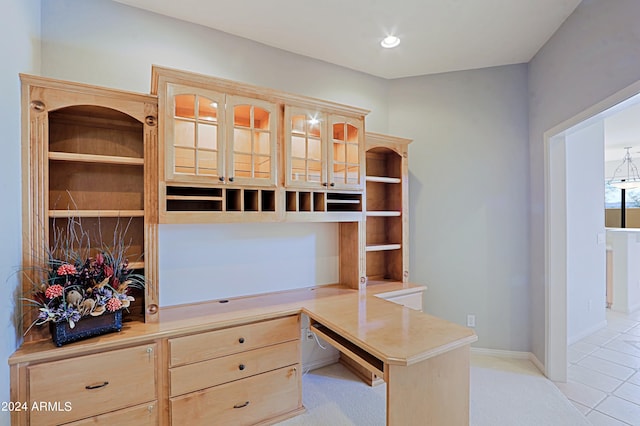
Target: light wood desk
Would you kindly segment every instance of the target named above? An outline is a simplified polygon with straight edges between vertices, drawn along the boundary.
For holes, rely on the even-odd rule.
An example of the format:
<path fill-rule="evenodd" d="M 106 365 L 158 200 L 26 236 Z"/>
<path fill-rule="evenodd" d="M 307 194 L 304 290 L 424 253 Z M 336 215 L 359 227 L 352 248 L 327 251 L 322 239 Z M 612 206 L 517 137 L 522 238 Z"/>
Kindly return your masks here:
<path fill-rule="evenodd" d="M 375 293 L 407 288 L 410 284 L 396 283 L 360 291 L 337 286 L 325 286 L 232 299 L 227 303 L 212 302 L 162 309 L 159 323 L 125 325 L 122 332 L 103 336 L 55 348 L 51 342 L 26 343 L 8 360 L 11 367 L 12 400 L 28 400 L 26 370 L 31 365 L 125 348 L 143 344 L 155 343 L 159 350 L 157 381 L 158 424 L 170 424 L 168 365 L 168 341 L 185 336 L 302 313 L 310 317 L 313 328 L 331 344 L 346 352 L 361 364 L 383 377 L 387 383 L 387 424 L 391 426 L 423 425 L 442 426 L 469 425 L 469 345 L 478 339 L 471 329 L 374 297 Z M 13 413 L 12 424 L 27 424 L 23 416 Z"/>
<path fill-rule="evenodd" d="M 391 426 L 424 425 L 469 425 L 469 345 L 478 339 L 472 330 L 429 315 L 396 305 L 384 300 L 361 293 L 356 293 L 333 300 L 317 299 L 302 309 L 310 318 L 316 332 L 341 351 L 346 351 L 352 359 L 384 378 L 387 385 L 387 424 Z"/>

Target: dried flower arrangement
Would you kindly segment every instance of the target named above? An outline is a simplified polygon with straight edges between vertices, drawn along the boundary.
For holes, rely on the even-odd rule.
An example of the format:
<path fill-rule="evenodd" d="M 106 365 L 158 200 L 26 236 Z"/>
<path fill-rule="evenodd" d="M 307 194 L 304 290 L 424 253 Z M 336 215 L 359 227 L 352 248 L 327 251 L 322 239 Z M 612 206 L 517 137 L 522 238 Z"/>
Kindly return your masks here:
<path fill-rule="evenodd" d="M 50 247 L 46 249 L 45 259 L 31 268 L 32 272 L 24 275 L 31 281 L 32 289 L 30 296 L 22 299 L 39 311 L 38 316 L 27 329 L 25 335 L 35 325 L 66 322 L 72 330 L 82 318 L 94 317 L 128 308 L 134 299 L 128 292 L 133 288 L 144 288 L 144 276 L 130 269 L 126 253 L 130 245 L 124 241 L 129 225 L 122 227 L 118 221 L 112 240 L 109 245 L 99 243 L 97 248 L 92 246 L 91 241 L 102 241 L 101 235 L 92 239 L 83 228 L 79 218 L 68 218 L 64 227 L 57 227 L 53 224 L 53 236 Z"/>

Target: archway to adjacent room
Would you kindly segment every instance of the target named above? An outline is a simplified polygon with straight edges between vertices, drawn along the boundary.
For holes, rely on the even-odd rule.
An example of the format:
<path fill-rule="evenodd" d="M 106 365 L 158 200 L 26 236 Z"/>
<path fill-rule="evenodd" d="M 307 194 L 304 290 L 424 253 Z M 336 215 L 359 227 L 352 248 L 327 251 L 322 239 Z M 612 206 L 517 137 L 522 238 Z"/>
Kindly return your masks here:
<path fill-rule="evenodd" d="M 576 270 L 570 267 L 577 264 L 576 259 L 578 255 L 574 251 L 575 241 L 571 240 L 570 230 L 571 208 L 568 202 L 569 197 L 576 194 L 575 184 L 568 172 L 570 165 L 578 160 L 575 150 L 568 149 L 570 138 L 582 131 L 582 136 L 597 133 L 604 119 L 609 115 L 640 101 L 640 81 L 624 89 L 544 133 L 545 165 L 545 304 L 546 309 L 545 340 L 545 374 L 553 381 L 567 381 L 568 312 L 569 295 L 568 276 Z M 591 235 L 600 242 L 604 235 Z"/>

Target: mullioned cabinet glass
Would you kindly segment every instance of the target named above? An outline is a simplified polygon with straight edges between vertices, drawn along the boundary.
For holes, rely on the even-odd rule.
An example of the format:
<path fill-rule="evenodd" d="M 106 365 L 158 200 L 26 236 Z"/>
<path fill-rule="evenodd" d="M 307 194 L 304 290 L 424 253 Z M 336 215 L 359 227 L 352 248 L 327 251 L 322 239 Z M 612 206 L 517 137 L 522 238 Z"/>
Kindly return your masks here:
<path fill-rule="evenodd" d="M 287 187 L 358 190 L 363 188 L 362 158 L 363 154 L 363 129 L 362 120 L 354 118 L 336 116 L 302 108 L 286 106 L 285 113 L 285 183 Z"/>
<path fill-rule="evenodd" d="M 228 183 L 252 185 L 273 186 L 276 180 L 276 111 L 274 105 L 264 101 L 227 95 L 213 91 L 174 84 L 168 84 L 168 107 L 172 112 L 172 121 L 167 124 L 165 139 L 166 154 L 165 161 L 166 180 L 173 182 L 206 183 Z"/>

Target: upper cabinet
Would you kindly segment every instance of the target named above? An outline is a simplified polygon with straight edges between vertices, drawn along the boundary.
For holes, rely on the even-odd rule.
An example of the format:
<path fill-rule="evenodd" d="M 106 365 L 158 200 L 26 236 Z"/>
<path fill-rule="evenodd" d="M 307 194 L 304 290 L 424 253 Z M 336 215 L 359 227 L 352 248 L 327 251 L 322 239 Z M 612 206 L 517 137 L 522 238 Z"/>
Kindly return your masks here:
<path fill-rule="evenodd" d="M 363 163 L 363 118 L 340 116 L 297 107 L 285 106 L 285 185 L 290 188 L 328 189 L 335 190 L 362 190 L 364 173 Z"/>
<path fill-rule="evenodd" d="M 270 221 L 330 221 L 341 222 L 362 220 L 365 173 L 364 118 L 368 111 L 339 104 L 198 74 L 154 66 L 152 73 L 152 94 L 157 94 L 160 122 L 159 130 L 159 223 L 251 222 Z"/>
<path fill-rule="evenodd" d="M 276 181 L 276 149 L 277 143 L 276 132 L 277 114 L 275 105 L 261 100 L 223 94 L 210 90 L 169 83 L 167 87 L 167 105 L 164 126 L 165 177 L 167 182 L 250 185 L 255 186 L 274 186 Z"/>

